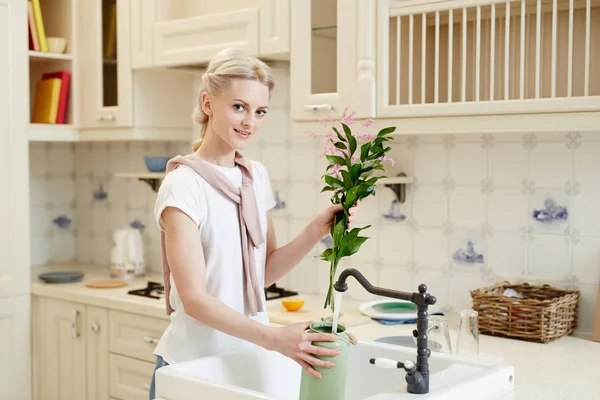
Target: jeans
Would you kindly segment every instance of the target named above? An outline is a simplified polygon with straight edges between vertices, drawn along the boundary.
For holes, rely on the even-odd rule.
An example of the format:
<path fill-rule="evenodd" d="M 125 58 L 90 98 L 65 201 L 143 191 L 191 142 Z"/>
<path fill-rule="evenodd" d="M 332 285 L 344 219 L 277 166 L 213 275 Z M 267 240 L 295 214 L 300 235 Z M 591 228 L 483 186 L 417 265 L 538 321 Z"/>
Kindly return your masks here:
<path fill-rule="evenodd" d="M 155 397 L 155 374 L 158 369 L 163 367 L 169 365 L 169 364 L 165 362 L 161 356 L 157 356 L 155 367 L 155 369 L 152 375 L 150 386 L 149 395 L 149 400 L 153 400 Z"/>

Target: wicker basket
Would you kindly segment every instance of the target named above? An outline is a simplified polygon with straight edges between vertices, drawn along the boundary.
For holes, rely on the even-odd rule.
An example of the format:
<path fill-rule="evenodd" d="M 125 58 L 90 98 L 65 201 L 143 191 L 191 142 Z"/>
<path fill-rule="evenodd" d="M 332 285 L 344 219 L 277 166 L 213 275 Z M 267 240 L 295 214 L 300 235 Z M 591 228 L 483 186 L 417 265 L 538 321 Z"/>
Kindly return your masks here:
<path fill-rule="evenodd" d="M 568 335 L 573 332 L 577 325 L 577 311 L 580 295 L 579 291 L 561 290 L 546 285 L 540 286 L 534 286 L 526 283 L 513 285 L 508 282 L 504 282 L 492 286 L 471 291 L 473 309 L 478 312 L 478 321 L 480 333 L 500 336 L 544 343 Z M 503 294 L 507 288 L 512 288 L 523 296 L 523 298 L 509 297 Z"/>

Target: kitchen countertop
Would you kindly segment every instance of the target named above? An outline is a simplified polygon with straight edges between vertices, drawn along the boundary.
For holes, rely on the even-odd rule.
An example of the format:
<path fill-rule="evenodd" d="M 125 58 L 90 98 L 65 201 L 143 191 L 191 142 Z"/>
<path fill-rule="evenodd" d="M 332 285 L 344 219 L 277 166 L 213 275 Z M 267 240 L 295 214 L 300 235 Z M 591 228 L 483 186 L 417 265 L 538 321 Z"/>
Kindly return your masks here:
<path fill-rule="evenodd" d="M 586 336 L 570 336 L 545 344 L 480 335 L 480 352 L 483 357 L 490 357 L 515 366 L 515 391 L 505 396 L 502 400 L 526 400 L 600 399 L 600 380 L 597 373 L 600 368 L 600 343 L 593 342 Z M 91 289 L 84 286 L 86 281 L 109 279 L 108 267 L 99 268 L 78 264 L 32 267 L 32 294 L 103 307 L 159 318 L 169 319 L 165 312 L 164 299 L 152 299 L 126 294 L 129 290 L 145 287 L 148 281 L 162 282 L 162 275 L 154 273 L 130 280 L 128 287 L 109 289 Z M 415 324 L 385 325 L 366 319 L 347 329 L 362 341 L 369 341 L 388 336 L 410 336 L 415 328 Z M 62 284 L 46 284 L 37 278 L 39 273 L 52 270 L 84 271 L 85 277 L 81 282 Z M 360 318 L 358 310 L 359 302 L 343 299 L 342 313 L 346 313 L 349 317 Z M 322 308 L 322 296 L 302 295 L 306 302 L 305 307 L 309 309 Z M 455 346 L 455 337 L 456 315 L 448 315 L 452 346 Z M 282 307 L 280 301 L 272 300 L 267 302 L 269 310 Z M 285 322 L 278 319 L 273 325 L 277 326 Z"/>

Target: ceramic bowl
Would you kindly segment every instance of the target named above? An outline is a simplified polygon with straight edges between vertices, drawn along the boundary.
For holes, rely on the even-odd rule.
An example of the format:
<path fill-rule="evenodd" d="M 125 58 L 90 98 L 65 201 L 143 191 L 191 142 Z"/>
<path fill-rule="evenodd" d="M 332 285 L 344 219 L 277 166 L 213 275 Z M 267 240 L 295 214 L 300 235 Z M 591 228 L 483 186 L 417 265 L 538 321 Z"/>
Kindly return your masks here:
<path fill-rule="evenodd" d="M 65 38 L 59 37 L 48 37 L 46 38 L 48 49 L 48 51 L 52 53 L 64 53 L 66 48 L 67 41 Z"/>
<path fill-rule="evenodd" d="M 166 168 L 166 165 L 170 158 L 171 157 L 145 157 L 145 163 L 147 167 L 150 172 L 165 172 Z"/>

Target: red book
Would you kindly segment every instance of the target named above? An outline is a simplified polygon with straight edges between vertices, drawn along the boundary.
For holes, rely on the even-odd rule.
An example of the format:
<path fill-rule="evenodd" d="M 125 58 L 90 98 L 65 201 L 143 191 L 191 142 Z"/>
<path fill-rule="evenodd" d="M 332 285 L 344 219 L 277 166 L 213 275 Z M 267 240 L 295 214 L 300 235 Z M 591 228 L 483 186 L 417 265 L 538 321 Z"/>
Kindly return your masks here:
<path fill-rule="evenodd" d="M 54 78 L 58 78 L 62 80 L 56 123 L 59 124 L 64 124 L 66 120 L 66 115 L 70 89 L 70 78 L 71 74 L 67 71 L 59 71 L 51 73 L 46 73 L 42 75 L 42 79 Z"/>

